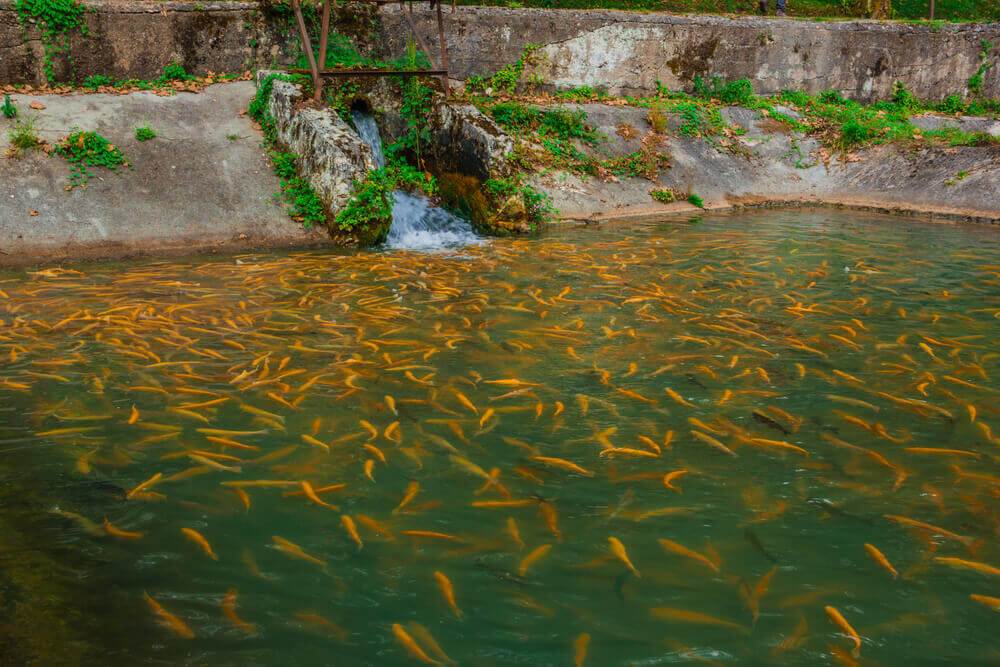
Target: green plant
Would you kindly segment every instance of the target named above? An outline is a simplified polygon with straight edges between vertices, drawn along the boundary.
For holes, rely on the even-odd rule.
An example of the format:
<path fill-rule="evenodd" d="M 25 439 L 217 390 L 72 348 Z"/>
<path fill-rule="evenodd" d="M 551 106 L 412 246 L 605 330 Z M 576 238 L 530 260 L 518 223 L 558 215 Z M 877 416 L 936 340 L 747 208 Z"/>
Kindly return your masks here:
<path fill-rule="evenodd" d="M 980 52 L 979 54 L 981 63 L 975 74 L 968 80 L 967 85 L 970 94 L 978 96 L 981 92 L 985 74 L 992 64 L 989 60 L 989 55 L 994 45 L 990 41 L 983 39 L 980 43 Z"/>
<path fill-rule="evenodd" d="M 138 141 L 143 142 L 156 138 L 157 133 L 147 125 L 146 126 L 142 126 L 135 129 L 135 137 Z"/>
<path fill-rule="evenodd" d="M 113 81 L 108 75 L 96 74 L 95 75 L 91 75 L 85 78 L 82 84 L 83 88 L 93 91 L 97 91 L 99 88 L 113 86 Z"/>
<path fill-rule="evenodd" d="M 17 108 L 12 101 L 10 95 L 4 95 L 3 103 L 0 107 L 0 112 L 6 119 L 13 119 L 17 117 L 18 113 Z"/>
<path fill-rule="evenodd" d="M 526 44 L 518 60 L 496 71 L 490 78 L 478 77 L 467 79 L 466 87 L 470 92 L 475 91 L 491 94 L 502 93 L 513 94 L 526 67 L 535 63 L 534 52 L 541 48 L 538 44 Z"/>
<path fill-rule="evenodd" d="M 523 182 L 523 177 L 519 174 L 505 178 L 491 178 L 483 183 L 483 190 L 495 204 L 502 204 L 505 200 L 515 197 L 520 198 L 525 210 L 526 218 L 533 228 L 552 219 L 556 213 L 549 196 L 537 190 L 530 185 Z"/>
<path fill-rule="evenodd" d="M 658 188 L 650 191 L 650 196 L 656 201 L 662 203 L 671 203 L 677 201 L 677 196 L 673 190 L 669 188 Z"/>
<path fill-rule="evenodd" d="M 738 105 L 754 108 L 758 99 L 753 91 L 752 83 L 747 79 L 742 79 L 726 82 L 719 76 L 714 77 L 708 83 L 699 76 L 694 77 L 694 95 L 704 99 L 719 99 L 723 104 Z"/>
<path fill-rule="evenodd" d="M 190 81 L 196 78 L 188 73 L 180 63 L 174 62 L 165 66 L 162 74 L 156 81 L 163 83 L 174 81 Z"/>
<path fill-rule="evenodd" d="M 337 213 L 335 220 L 337 227 L 344 231 L 367 229 L 380 226 L 391 220 L 393 200 L 392 193 L 396 185 L 386 168 L 371 170 L 364 180 L 354 183 L 351 198 L 346 206 Z"/>
<path fill-rule="evenodd" d="M 704 208 L 704 202 L 702 198 L 698 195 L 692 192 L 687 195 L 687 201 L 691 204 L 699 208 Z"/>
<path fill-rule="evenodd" d="M 668 117 L 662 105 L 658 104 L 654 104 L 647 110 L 647 119 L 654 133 L 659 134 L 664 134 L 668 128 Z"/>
<path fill-rule="evenodd" d="M 231 142 L 234 142 L 239 140 L 242 138 L 240 134 L 235 133 L 231 133 L 226 135 L 226 139 Z"/>
<path fill-rule="evenodd" d="M 15 0 L 15 6 L 22 28 L 26 29 L 30 21 L 36 23 L 41 31 L 44 50 L 43 68 L 47 81 L 53 81 L 55 77 L 53 57 L 68 52 L 70 33 L 78 27 L 82 34 L 87 35 L 87 28 L 83 20 L 85 9 L 83 5 L 75 0 Z"/>
<path fill-rule="evenodd" d="M 969 173 L 967 170 L 961 170 L 952 177 L 945 180 L 944 185 L 949 187 L 954 185 L 968 177 Z"/>
<path fill-rule="evenodd" d="M 85 185 L 92 175 L 89 168 L 101 167 L 115 172 L 119 167 L 127 165 L 124 155 L 118 148 L 101 135 L 92 131 L 77 131 L 64 138 L 55 148 L 55 152 L 65 158 L 71 167 L 70 180 L 70 187 Z"/>
<path fill-rule="evenodd" d="M 15 126 L 8 131 L 8 135 L 12 157 L 18 157 L 26 151 L 38 147 L 41 143 L 40 139 L 34 127 L 34 118 L 26 118 L 23 120 L 16 122 Z"/>

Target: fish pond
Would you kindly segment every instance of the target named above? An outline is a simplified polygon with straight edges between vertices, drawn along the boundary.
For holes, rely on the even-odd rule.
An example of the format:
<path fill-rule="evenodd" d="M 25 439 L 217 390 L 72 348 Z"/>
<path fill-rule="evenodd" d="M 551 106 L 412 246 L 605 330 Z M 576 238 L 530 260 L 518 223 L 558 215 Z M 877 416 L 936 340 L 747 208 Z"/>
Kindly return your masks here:
<path fill-rule="evenodd" d="M 1000 600 L 1000 237 L 995 229 L 828 211 L 768 211 L 645 224 L 559 227 L 536 239 L 497 239 L 449 252 L 300 252 L 78 265 L 0 272 L 0 663 L 46 665 L 482 665 L 840 664 L 889 665 L 996 663 Z"/>

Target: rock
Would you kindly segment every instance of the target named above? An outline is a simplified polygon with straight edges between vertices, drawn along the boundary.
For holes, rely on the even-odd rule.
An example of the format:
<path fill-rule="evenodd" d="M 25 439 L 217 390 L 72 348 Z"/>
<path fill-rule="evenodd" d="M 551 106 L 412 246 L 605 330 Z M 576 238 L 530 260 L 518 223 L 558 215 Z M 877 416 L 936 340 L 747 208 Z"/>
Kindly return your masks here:
<path fill-rule="evenodd" d="M 432 120 L 432 152 L 440 171 L 458 172 L 476 177 L 483 181 L 508 175 L 512 170 L 507 158 L 513 150 L 513 141 L 493 120 L 471 105 L 454 105 L 439 101 L 435 106 L 435 115 Z"/>
<path fill-rule="evenodd" d="M 370 147 L 333 111 L 328 109 L 296 108 L 303 98 L 301 90 L 290 82 L 274 81 L 269 108 L 275 120 L 279 141 L 298 156 L 296 162 L 299 174 L 310 182 L 332 217 L 349 201 L 354 183 L 364 179 L 369 171 L 377 167 Z"/>

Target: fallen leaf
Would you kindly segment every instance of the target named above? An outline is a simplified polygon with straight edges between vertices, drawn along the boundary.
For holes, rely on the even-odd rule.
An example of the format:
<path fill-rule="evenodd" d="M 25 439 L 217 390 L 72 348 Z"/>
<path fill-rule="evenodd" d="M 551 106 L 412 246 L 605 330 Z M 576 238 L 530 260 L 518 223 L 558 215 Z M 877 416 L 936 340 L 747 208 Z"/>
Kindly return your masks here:
<path fill-rule="evenodd" d="M 40 102 L 36 101 L 32 101 L 29 105 L 30 108 L 36 110 L 42 110 L 46 109 L 46 105 Z"/>
<path fill-rule="evenodd" d="M 34 209 L 30 210 L 29 211 L 29 216 L 33 217 L 37 217 L 39 214 L 40 213 L 36 210 L 32 210 Z"/>

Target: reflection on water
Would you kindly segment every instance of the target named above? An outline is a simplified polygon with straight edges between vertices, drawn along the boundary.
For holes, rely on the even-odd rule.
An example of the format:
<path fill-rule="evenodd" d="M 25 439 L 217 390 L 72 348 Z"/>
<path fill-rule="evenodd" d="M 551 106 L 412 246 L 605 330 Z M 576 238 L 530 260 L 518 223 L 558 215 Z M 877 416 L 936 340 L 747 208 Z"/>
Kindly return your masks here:
<path fill-rule="evenodd" d="M 949 660 L 965 664 L 996 661 L 1000 402 L 997 398 L 1000 246 L 994 231 L 824 212 L 771 212 L 658 225 L 561 230 L 539 240 L 497 240 L 450 255 L 391 252 L 265 254 L 189 261 L 86 265 L 0 275 L 0 617 L 2 662 L 52 664 L 458 664 L 479 665 L 733 663 L 852 664 L 904 665 Z"/>

